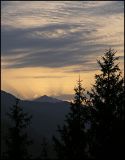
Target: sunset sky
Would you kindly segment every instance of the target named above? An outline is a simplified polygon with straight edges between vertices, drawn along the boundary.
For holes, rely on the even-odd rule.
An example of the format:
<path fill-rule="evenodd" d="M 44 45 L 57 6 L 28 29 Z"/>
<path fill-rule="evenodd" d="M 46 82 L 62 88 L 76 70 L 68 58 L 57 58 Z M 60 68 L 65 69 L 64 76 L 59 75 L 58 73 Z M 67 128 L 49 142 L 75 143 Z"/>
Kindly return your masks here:
<path fill-rule="evenodd" d="M 54 96 L 60 99 L 70 100 L 74 92 L 73 90 L 79 75 L 80 74 L 83 81 L 83 85 L 88 91 L 94 82 L 94 76 L 98 71 L 99 68 L 96 61 L 98 59 L 102 56 L 106 49 L 111 48 L 117 50 L 117 56 L 120 56 L 120 68 L 123 72 L 124 52 L 124 6 L 123 1 L 82 1 L 84 2 L 78 1 L 51 1 L 22 1 L 2 1 L 1 32 L 2 47 L 1 52 L 1 89 L 11 93 L 23 99 L 31 99 L 45 94 L 49 96 Z"/>

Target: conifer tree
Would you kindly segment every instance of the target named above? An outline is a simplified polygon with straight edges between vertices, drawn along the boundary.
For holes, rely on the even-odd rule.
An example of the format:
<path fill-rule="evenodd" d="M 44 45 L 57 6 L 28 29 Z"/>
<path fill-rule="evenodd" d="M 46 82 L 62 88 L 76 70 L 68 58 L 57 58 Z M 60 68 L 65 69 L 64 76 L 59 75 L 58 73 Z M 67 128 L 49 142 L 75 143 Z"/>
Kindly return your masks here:
<path fill-rule="evenodd" d="M 116 61 L 120 58 L 115 56 L 115 51 L 111 49 L 105 51 L 103 58 L 102 56 L 101 60 L 97 61 L 101 69 L 101 73 L 97 75 L 95 75 L 95 83 L 92 88 L 91 92 L 89 92 L 90 97 L 90 101 L 89 105 L 91 106 L 91 128 L 89 132 L 90 142 L 89 148 L 92 156 L 96 159 L 106 159 L 113 158 L 122 159 L 124 152 L 124 120 L 124 86 L 123 79 L 121 75 L 121 72 L 119 68 L 118 63 L 116 65 Z"/>
<path fill-rule="evenodd" d="M 19 105 L 19 100 L 17 97 L 16 102 L 17 103 L 10 108 L 10 113 L 7 113 L 11 121 L 11 127 L 9 129 L 9 138 L 8 136 L 6 141 L 7 147 L 7 151 L 6 155 L 7 159 L 17 160 L 30 159 L 30 155 L 28 153 L 28 148 L 27 148 L 32 142 L 32 141 L 28 139 L 28 135 L 26 131 L 25 130 L 30 123 L 31 117 L 32 116 L 28 116 L 28 114 L 23 112 L 23 108 Z"/>
<path fill-rule="evenodd" d="M 84 116 L 83 116 L 86 111 L 85 110 L 85 106 L 83 106 L 86 100 L 85 93 L 84 95 L 85 90 L 82 86 L 80 78 L 79 79 L 77 86 L 78 84 L 78 86 L 74 88 L 75 94 L 73 102 L 71 102 L 71 106 L 69 114 L 66 116 L 65 125 L 61 128 L 62 127 L 58 127 L 58 130 L 60 135 L 60 139 L 58 139 L 54 137 L 55 147 L 55 149 L 57 153 L 58 158 L 64 160 L 76 159 L 78 160 L 83 159 L 87 157 L 86 148 L 87 148 L 86 135 L 85 124 L 86 120 Z"/>

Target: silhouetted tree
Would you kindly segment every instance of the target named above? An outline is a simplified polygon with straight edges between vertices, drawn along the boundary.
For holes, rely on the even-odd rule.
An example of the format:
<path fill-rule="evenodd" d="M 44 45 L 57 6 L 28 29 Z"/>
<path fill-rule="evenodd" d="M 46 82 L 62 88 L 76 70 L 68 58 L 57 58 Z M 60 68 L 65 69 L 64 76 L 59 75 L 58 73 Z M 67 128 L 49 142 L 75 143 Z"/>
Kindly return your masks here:
<path fill-rule="evenodd" d="M 93 158 L 98 159 L 106 159 L 113 158 L 122 159 L 122 158 L 124 154 L 124 105 L 124 85 L 120 70 L 118 64 L 114 63 L 119 59 L 115 55 L 115 51 L 111 49 L 110 49 L 105 52 L 103 58 L 102 56 L 102 61 L 99 60 L 97 61 L 101 69 L 101 73 L 97 75 L 95 75 L 95 84 L 94 84 L 92 89 L 89 93 L 90 97 L 90 101 L 89 105 L 91 106 L 91 128 L 89 132 L 89 136 L 90 140 L 89 146 L 90 152 Z"/>
<path fill-rule="evenodd" d="M 84 116 L 86 111 L 85 106 L 83 106 L 86 100 L 85 93 L 84 95 L 85 90 L 82 86 L 80 78 L 79 77 L 78 86 L 74 88 L 75 92 L 74 100 L 71 104 L 70 112 L 66 117 L 66 121 L 65 125 L 61 128 L 59 125 L 58 130 L 60 134 L 60 139 L 55 138 L 55 137 L 53 138 L 55 143 L 55 149 L 57 153 L 58 158 L 61 159 L 66 160 L 75 159 L 79 160 L 83 159 L 87 157 L 86 148 L 87 150 L 86 133 L 86 129 L 85 125 L 86 119 Z"/>
<path fill-rule="evenodd" d="M 23 112 L 23 108 L 19 105 L 19 99 L 16 99 L 16 104 L 11 107 L 10 109 L 10 113 L 7 113 L 11 121 L 11 127 L 9 129 L 9 138 L 8 136 L 6 141 L 7 145 L 7 157 L 5 158 L 15 160 L 21 159 L 19 160 L 28 159 L 30 158 L 30 155 L 28 153 L 28 149 L 27 147 L 32 143 L 28 138 L 27 132 L 25 130 L 30 123 L 31 117 L 32 116 L 28 116 L 28 114 Z"/>

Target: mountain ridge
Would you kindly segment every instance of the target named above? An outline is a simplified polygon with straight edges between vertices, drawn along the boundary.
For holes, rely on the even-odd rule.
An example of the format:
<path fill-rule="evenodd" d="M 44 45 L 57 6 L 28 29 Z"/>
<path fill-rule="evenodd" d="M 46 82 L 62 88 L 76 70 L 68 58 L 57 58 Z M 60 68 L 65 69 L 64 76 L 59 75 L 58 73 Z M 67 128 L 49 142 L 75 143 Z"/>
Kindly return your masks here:
<path fill-rule="evenodd" d="M 26 101 L 35 102 L 39 102 L 52 103 L 56 103 L 65 102 L 70 103 L 68 101 L 64 100 L 57 99 L 57 98 L 46 95 L 41 96 L 33 99 L 22 99 L 16 96 L 11 93 L 7 92 L 3 90 L 0 90 L 2 96 L 2 94 L 5 94 L 14 98 L 18 98 L 22 101 Z"/>
<path fill-rule="evenodd" d="M 34 145 L 32 145 L 31 149 L 34 157 L 36 157 L 41 152 L 41 148 L 42 138 L 45 137 L 46 137 L 51 145 L 52 141 L 52 137 L 53 135 L 58 136 L 57 127 L 59 125 L 63 125 L 65 121 L 65 117 L 69 112 L 70 108 L 70 104 L 67 102 L 63 101 L 59 103 L 44 102 L 40 102 L 25 100 L 20 100 L 19 106 L 23 107 L 24 112 L 30 114 L 28 115 L 32 115 L 31 123 L 29 127 L 28 128 L 28 133 L 29 137 L 34 140 Z M 2 129 L 1 127 L 2 133 L 2 138 L 3 142 L 1 143 L 5 144 L 4 138 L 3 137 L 7 136 L 7 132 L 8 128 L 11 124 L 11 122 L 7 115 L 10 111 L 10 108 L 14 105 L 16 101 L 15 100 L 16 96 L 11 95 L 11 94 L 4 91 L 1 91 L 1 115 Z"/>
<path fill-rule="evenodd" d="M 32 100 L 32 101 L 39 102 L 47 102 L 56 103 L 65 102 L 56 98 L 51 97 L 46 95 L 42 95 L 44 96 L 41 96 Z"/>

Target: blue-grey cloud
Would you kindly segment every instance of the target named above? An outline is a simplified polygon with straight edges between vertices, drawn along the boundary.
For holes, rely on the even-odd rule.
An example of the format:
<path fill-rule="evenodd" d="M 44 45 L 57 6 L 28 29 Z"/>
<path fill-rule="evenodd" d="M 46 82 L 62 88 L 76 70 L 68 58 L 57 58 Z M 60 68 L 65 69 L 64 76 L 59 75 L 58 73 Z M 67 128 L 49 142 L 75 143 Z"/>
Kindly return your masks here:
<path fill-rule="evenodd" d="M 87 8 L 88 12 L 92 13 L 97 16 L 107 16 L 121 13 L 122 14 L 123 14 L 124 6 L 124 1 L 118 2 L 119 1 L 111 2 L 113 1 L 108 1 L 108 3 L 104 3 L 104 4 L 99 6 L 97 5 L 91 8 L 89 8 L 91 7 Z M 101 2 L 100 3 L 101 5 Z"/>
<path fill-rule="evenodd" d="M 4 68 L 13 68 L 36 67 L 62 67 L 74 65 L 79 65 L 84 68 L 78 68 L 71 70 L 75 72 L 85 70 L 96 70 L 97 66 L 92 62 L 96 60 L 97 56 L 102 55 L 105 49 L 110 47 L 115 48 L 119 50 L 123 53 L 123 41 L 122 39 L 123 29 L 118 30 L 118 22 L 121 26 L 123 19 L 123 2 L 95 2 L 91 2 L 75 2 L 74 3 L 68 2 L 23 2 L 2 2 L 2 30 L 1 34 L 2 60 L 4 62 L 2 66 Z M 110 35 L 110 31 L 106 31 L 108 25 L 109 25 L 109 28 L 113 27 L 117 29 L 116 31 Z M 111 17 L 110 25 L 105 23 L 107 23 L 107 16 L 109 21 Z M 121 41 L 117 40 L 118 37 L 121 37 Z M 99 30 L 102 29 L 102 32 Z"/>
<path fill-rule="evenodd" d="M 49 25 L 42 27 L 31 28 L 21 29 L 13 29 L 9 30 L 6 27 L 2 28 L 2 33 L 1 31 L 2 39 L 1 37 L 2 43 L 2 55 L 4 56 L 12 51 L 14 51 L 16 49 L 24 49 L 28 48 L 30 49 L 37 48 L 35 49 L 43 48 L 41 49 L 48 48 L 54 49 L 59 48 L 61 48 L 73 43 L 73 42 L 77 42 L 80 37 L 80 31 L 78 31 L 72 34 L 68 32 L 67 31 L 67 35 L 63 37 L 59 37 L 53 38 L 50 34 L 50 37 L 47 37 L 46 32 L 46 31 L 54 33 L 53 32 L 59 29 L 63 29 L 65 32 L 67 29 L 71 29 L 77 27 L 78 25 L 69 26 L 68 24 L 62 24 L 64 25 L 57 24 L 55 25 Z M 40 32 L 41 34 L 42 35 L 38 35 L 34 32 Z M 85 31 L 84 34 L 89 34 L 89 31 Z M 76 39 L 74 38 L 78 36 L 78 38 Z M 13 52 L 10 54 L 15 54 Z M 18 54 L 18 52 L 15 53 L 16 54 Z"/>

